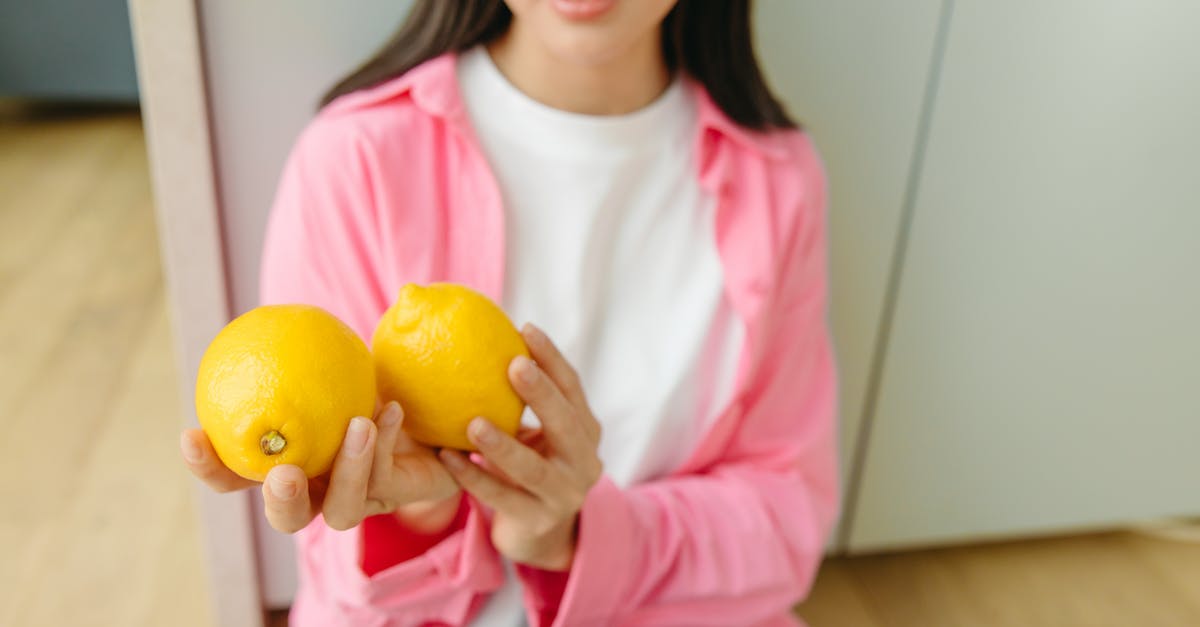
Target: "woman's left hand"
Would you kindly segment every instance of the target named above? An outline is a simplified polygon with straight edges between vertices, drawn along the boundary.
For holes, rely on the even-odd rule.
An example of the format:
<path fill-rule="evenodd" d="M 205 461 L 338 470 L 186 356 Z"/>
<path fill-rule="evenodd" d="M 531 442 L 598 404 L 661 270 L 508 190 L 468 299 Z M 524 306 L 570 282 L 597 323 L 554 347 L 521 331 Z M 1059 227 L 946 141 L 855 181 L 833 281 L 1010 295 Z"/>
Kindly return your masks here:
<path fill-rule="evenodd" d="M 569 571 L 574 555 L 578 514 L 589 490 L 602 475 L 602 465 L 597 453 L 601 428 L 589 409 L 576 372 L 542 331 L 528 323 L 521 332 L 533 358 L 517 357 L 511 362 L 508 373 L 514 388 L 538 416 L 543 428 L 519 439 L 502 432 L 485 419 L 477 417 L 468 428 L 468 437 L 476 446 L 485 463 L 475 464 L 458 451 L 443 450 L 440 457 L 462 488 L 495 512 L 491 530 L 492 543 L 502 555 L 517 563 L 547 570 Z"/>

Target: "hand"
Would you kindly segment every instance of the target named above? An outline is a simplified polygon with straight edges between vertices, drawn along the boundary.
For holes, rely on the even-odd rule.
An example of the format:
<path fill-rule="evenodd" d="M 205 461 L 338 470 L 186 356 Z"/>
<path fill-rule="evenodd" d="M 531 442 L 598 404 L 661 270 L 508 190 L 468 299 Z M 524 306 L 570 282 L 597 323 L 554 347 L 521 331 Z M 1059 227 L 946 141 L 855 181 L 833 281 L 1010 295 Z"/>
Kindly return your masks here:
<path fill-rule="evenodd" d="M 479 450 L 483 465 L 477 465 L 456 451 L 442 450 L 440 456 L 461 487 L 495 512 L 490 535 L 496 549 L 512 561 L 547 570 L 569 570 L 574 555 L 578 514 L 589 490 L 602 475 L 602 464 L 597 454 L 601 428 L 589 409 L 576 372 L 544 333 L 528 323 L 521 331 L 535 361 L 520 355 L 511 362 L 508 374 L 514 389 L 529 405 L 542 423 L 541 432 L 517 440 L 480 417 L 473 420 L 467 435 Z"/>
<path fill-rule="evenodd" d="M 305 527 L 320 512 L 330 527 L 343 530 L 356 526 L 367 516 L 395 511 L 429 513 L 449 524 L 454 512 L 448 511 L 459 491 L 457 485 L 430 449 L 415 442 L 404 433 L 401 427 L 403 416 L 399 405 L 393 402 L 385 406 L 375 421 L 356 416 L 351 422 L 330 474 L 309 480 L 295 465 L 280 465 L 271 469 L 262 487 L 266 516 L 273 528 L 285 533 L 293 533 Z M 185 462 L 194 475 L 215 491 L 226 492 L 248 488 L 258 483 L 237 475 L 222 464 L 203 431 L 190 428 L 181 435 L 181 446 Z"/>

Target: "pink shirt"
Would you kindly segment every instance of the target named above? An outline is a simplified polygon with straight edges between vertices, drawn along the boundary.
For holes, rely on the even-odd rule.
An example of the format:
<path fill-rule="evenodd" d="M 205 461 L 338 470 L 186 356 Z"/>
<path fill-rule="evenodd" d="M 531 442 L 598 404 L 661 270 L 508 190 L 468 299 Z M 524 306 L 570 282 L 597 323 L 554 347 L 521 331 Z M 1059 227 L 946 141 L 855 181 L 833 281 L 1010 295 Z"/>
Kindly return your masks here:
<path fill-rule="evenodd" d="M 519 567 L 531 625 L 724 625 L 795 624 L 789 608 L 805 596 L 817 569 L 838 503 L 835 436 L 836 376 L 826 319 L 825 177 L 808 136 L 796 130 L 759 134 L 733 124 L 694 82 L 699 107 L 695 147 L 700 185 L 717 199 L 716 237 L 729 299 L 747 327 L 732 402 L 706 431 L 685 462 L 666 477 L 622 489 L 605 477 L 591 490 L 580 515 L 577 552 L 570 574 L 560 575 Z M 281 180 L 264 247 L 261 289 L 262 303 L 301 302 L 323 306 L 366 338 L 400 287 L 407 282 L 457 281 L 500 300 L 504 273 L 504 213 L 495 181 L 478 147 L 458 91 L 454 58 L 446 54 L 378 87 L 341 97 L 320 113 L 299 138 Z M 488 539 L 487 514 L 467 498 L 459 524 L 422 553 L 387 566 L 376 554 L 395 549 L 359 528 L 337 533 L 317 520 L 298 535 L 300 583 L 290 619 L 299 626 L 466 624 L 503 578 L 502 562 Z"/>

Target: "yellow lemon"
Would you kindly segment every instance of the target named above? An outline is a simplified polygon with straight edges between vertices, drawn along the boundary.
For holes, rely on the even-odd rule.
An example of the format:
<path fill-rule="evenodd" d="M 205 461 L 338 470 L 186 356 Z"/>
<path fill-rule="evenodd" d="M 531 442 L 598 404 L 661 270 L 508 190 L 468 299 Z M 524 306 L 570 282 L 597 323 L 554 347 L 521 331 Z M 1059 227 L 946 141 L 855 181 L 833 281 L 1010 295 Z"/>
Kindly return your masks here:
<path fill-rule="evenodd" d="M 352 417 L 372 416 L 375 403 L 375 382 L 371 356 L 365 344 L 349 327 L 321 308 L 303 305 L 275 305 L 256 308 L 230 322 L 212 341 L 201 361 L 196 389 L 196 408 L 200 423 L 221 461 L 238 475 L 261 482 L 272 467 L 281 464 L 297 464 L 310 478 L 328 472 Z"/>
<path fill-rule="evenodd" d="M 485 417 L 507 433 L 516 434 L 525 404 L 511 387 L 507 375 L 508 364 L 518 355 L 529 355 L 523 339 L 502 310 L 484 295 L 464 286 L 447 283 L 436 283 L 423 287 L 411 283 L 403 287 L 395 304 L 387 310 L 374 332 L 372 346 L 380 397 L 383 402 L 398 400 L 404 412 L 404 428 L 415 440 L 430 446 L 470 450 L 474 448 L 466 437 L 466 426 L 475 417 Z"/>

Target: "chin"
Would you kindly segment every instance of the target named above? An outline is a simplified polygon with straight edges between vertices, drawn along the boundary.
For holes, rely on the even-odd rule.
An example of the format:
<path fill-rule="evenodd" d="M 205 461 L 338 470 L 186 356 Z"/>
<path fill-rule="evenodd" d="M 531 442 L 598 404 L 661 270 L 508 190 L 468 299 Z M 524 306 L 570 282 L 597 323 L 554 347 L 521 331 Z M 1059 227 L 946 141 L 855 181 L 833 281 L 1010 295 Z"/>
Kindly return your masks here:
<path fill-rule="evenodd" d="M 606 64 L 622 56 L 632 48 L 631 42 L 622 40 L 618 38 L 599 36 L 595 33 L 582 33 L 577 36 L 558 36 L 542 42 L 549 53 L 560 60 L 577 66 L 596 66 Z"/>
<path fill-rule="evenodd" d="M 656 43 L 661 22 L 678 0 L 506 0 L 516 19 L 522 22 L 527 33 L 540 40 L 547 51 L 561 60 L 580 65 L 600 65 L 620 57 L 647 41 L 648 36 Z M 585 19 L 563 12 L 564 5 L 591 4 L 604 10 Z"/>

